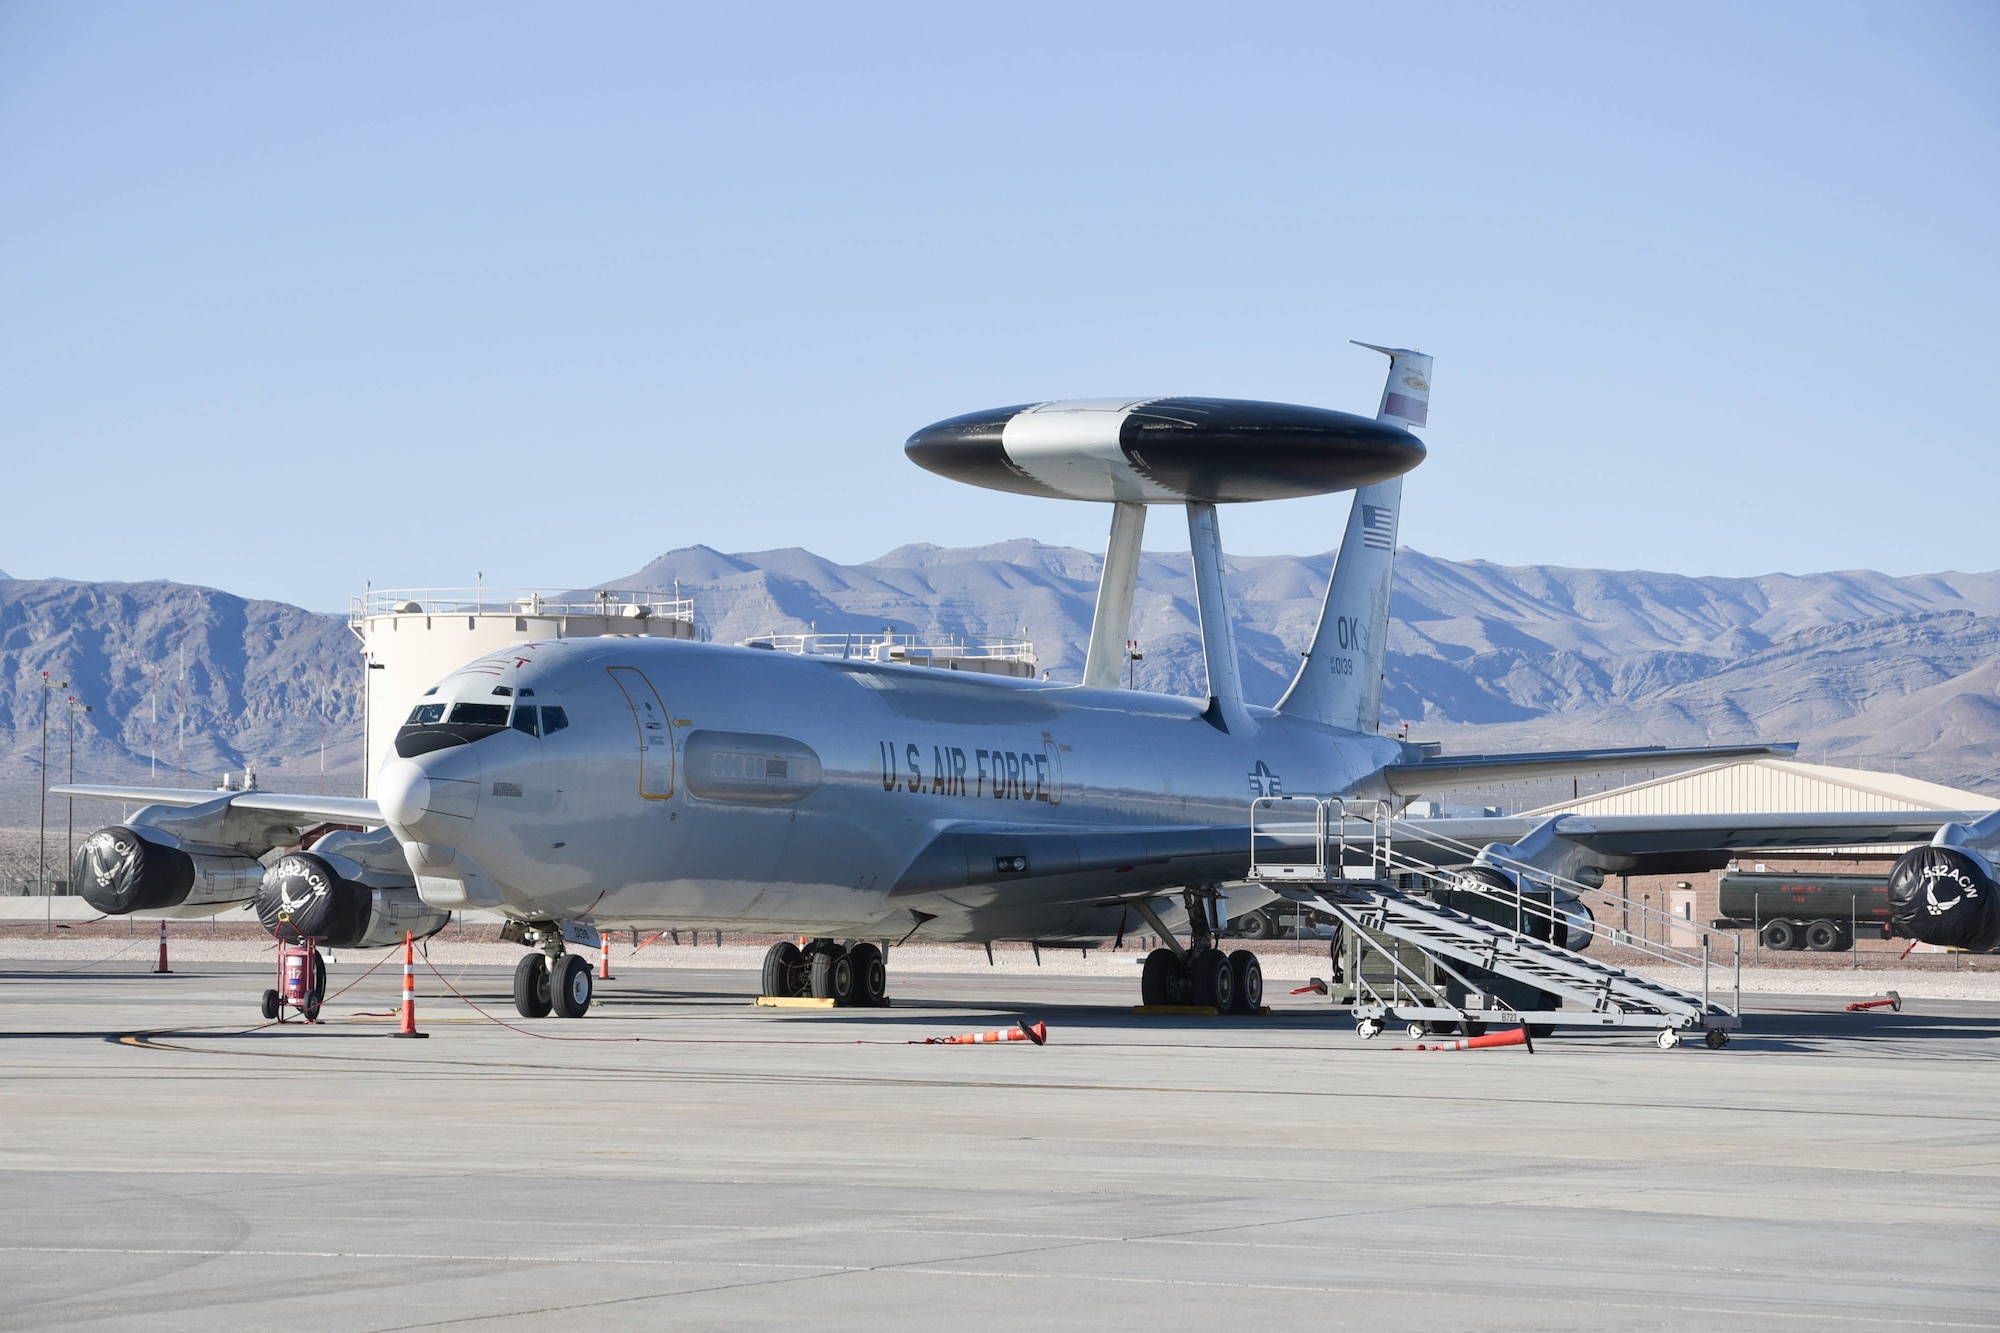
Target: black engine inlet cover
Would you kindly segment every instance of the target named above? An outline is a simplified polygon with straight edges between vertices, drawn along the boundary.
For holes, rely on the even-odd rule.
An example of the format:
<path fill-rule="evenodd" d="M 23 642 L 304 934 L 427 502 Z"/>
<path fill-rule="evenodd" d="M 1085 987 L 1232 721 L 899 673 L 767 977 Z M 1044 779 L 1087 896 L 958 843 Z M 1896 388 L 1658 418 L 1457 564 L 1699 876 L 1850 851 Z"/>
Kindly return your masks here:
<path fill-rule="evenodd" d="M 1929 944 L 1973 950 L 1990 950 L 2000 939 L 2000 890 L 1977 859 L 1964 851 L 1953 847 L 1923 846 L 1904 854 L 1892 869 L 1888 883 L 1891 919 L 1896 933 Z"/>
<path fill-rule="evenodd" d="M 344 880 L 326 860 L 307 851 L 288 854 L 266 870 L 254 903 L 261 923 L 274 937 L 289 943 L 310 937 L 329 947 L 347 947 L 362 937 L 367 927 L 372 895 L 368 889 Z"/>
<path fill-rule="evenodd" d="M 93 833 L 77 851 L 72 868 L 72 885 L 93 909 L 110 916 L 177 906 L 186 900 L 195 880 L 193 859 L 178 849 L 147 841 L 128 827 L 114 826 Z"/>

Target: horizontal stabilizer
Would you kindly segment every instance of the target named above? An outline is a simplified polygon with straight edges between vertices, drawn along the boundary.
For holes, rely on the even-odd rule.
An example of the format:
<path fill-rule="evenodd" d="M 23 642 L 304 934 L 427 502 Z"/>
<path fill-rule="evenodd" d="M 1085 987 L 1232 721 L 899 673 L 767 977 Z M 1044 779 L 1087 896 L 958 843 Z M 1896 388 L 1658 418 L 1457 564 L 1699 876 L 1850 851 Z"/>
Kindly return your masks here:
<path fill-rule="evenodd" d="M 1648 747 L 1484 755 L 1440 756 L 1413 763 L 1392 765 L 1383 771 L 1386 782 L 1397 795 L 1409 797 L 1507 782 L 1666 768 L 1684 768 L 1750 758 L 1786 758 L 1796 753 L 1796 743 L 1732 746 L 1678 747 Z"/>

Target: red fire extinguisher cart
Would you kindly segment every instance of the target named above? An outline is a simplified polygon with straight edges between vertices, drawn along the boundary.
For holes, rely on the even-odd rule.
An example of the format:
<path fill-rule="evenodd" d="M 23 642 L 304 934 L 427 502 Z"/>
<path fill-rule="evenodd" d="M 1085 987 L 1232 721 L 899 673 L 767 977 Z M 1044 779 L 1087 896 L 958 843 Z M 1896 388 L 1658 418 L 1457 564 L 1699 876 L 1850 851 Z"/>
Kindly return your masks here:
<path fill-rule="evenodd" d="M 305 1023 L 316 1023 L 325 993 L 326 979 L 325 967 L 316 938 L 292 935 L 288 922 L 281 925 L 277 952 L 277 986 L 264 992 L 262 1011 L 265 1019 L 286 1022 L 285 1009 L 294 1010 Z"/>

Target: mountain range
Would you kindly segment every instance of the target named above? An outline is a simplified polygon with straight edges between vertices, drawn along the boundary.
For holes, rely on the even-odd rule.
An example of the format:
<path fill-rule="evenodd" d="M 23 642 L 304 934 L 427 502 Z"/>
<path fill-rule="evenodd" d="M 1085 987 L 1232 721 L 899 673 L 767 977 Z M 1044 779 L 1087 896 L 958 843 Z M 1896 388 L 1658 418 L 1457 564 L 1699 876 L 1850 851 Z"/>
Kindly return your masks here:
<path fill-rule="evenodd" d="M 1894 770 L 1969 789 L 2000 792 L 2000 572 L 1895 577 L 1866 571 L 1731 578 L 1447 561 L 1405 549 L 1398 556 L 1384 702 L 1385 722 L 1454 751 L 1790 739 L 1810 760 Z M 0 579 L 0 824 L 34 823 L 41 749 L 42 672 L 72 685 L 49 693 L 49 771 L 59 779 L 68 769 L 67 699 L 73 694 L 94 711 L 77 715 L 75 762 L 79 779 L 202 781 L 252 766 L 266 786 L 318 791 L 339 792 L 359 790 L 360 676 L 357 646 L 342 617 L 180 584 Z M 870 562 L 845 566 L 798 549 L 729 555 L 699 546 L 672 551 L 606 588 L 678 590 L 694 600 L 702 636 L 729 643 L 767 632 L 900 632 L 931 638 L 1032 639 L 1042 666 L 1056 681 L 1080 678 L 1100 559 L 1092 552 L 1023 540 L 976 548 L 906 545 Z M 1255 704 L 1278 700 L 1311 634 L 1334 556 L 1231 558 L 1229 572 L 1246 693 Z M 1186 554 L 1147 553 L 1142 563 L 1132 625 L 1145 657 L 1134 667 L 1137 688 L 1194 695 L 1205 692 L 1191 569 Z"/>

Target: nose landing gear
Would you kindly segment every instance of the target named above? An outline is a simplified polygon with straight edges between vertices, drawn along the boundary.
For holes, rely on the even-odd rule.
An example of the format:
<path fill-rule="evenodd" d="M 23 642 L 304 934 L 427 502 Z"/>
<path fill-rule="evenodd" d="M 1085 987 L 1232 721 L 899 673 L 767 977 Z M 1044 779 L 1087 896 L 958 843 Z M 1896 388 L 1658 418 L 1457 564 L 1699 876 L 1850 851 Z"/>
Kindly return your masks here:
<path fill-rule="evenodd" d="M 534 948 L 519 961 L 513 979 L 513 998 L 518 1013 L 525 1018 L 559 1017 L 580 1018 L 588 1012 L 594 993 L 594 971 L 587 958 L 566 952 L 563 934 L 558 927 L 525 926 L 512 937 Z"/>

